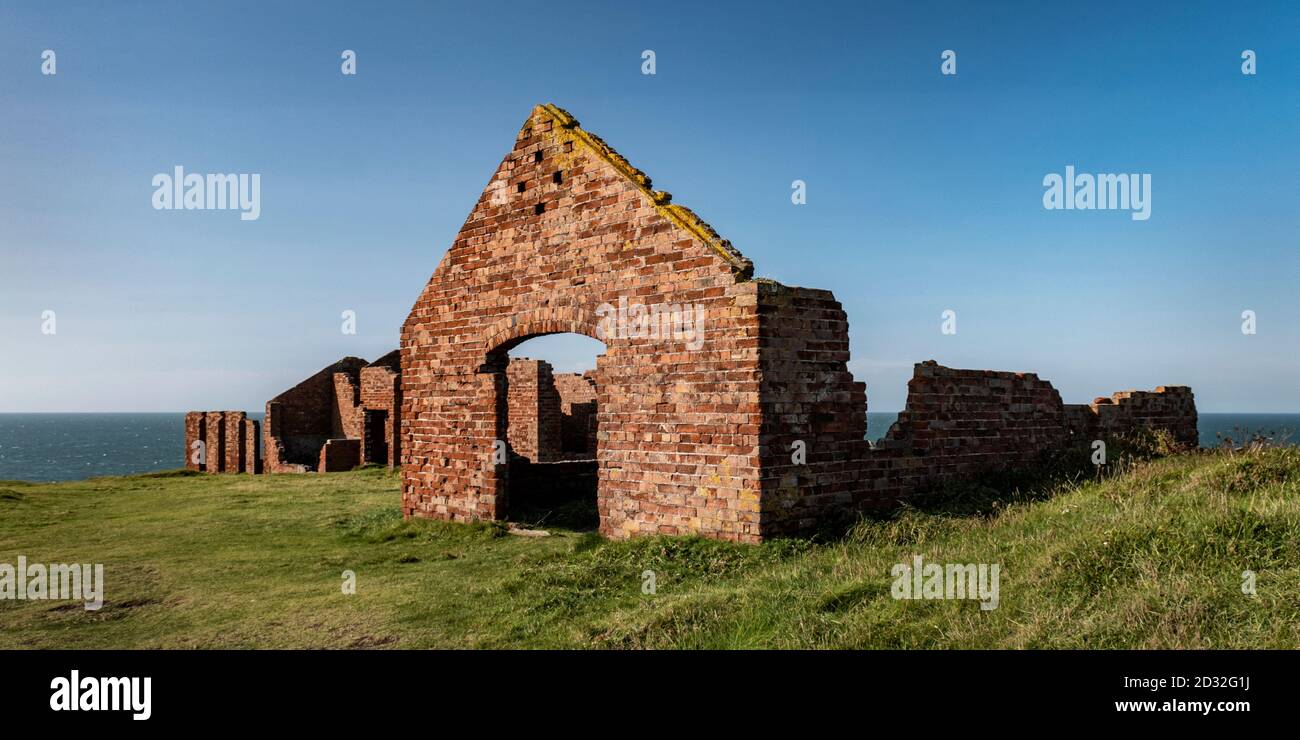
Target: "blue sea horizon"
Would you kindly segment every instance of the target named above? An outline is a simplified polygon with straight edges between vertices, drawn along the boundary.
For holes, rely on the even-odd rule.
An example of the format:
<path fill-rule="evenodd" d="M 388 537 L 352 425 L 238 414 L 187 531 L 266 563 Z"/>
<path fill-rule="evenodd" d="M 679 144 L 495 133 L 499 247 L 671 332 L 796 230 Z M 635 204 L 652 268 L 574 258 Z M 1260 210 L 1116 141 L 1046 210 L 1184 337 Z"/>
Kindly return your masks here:
<path fill-rule="evenodd" d="M 184 413 L 164 412 L 152 413 L 0 413 L 0 480 L 43 482 L 80 480 L 100 476 L 129 475 L 175 469 L 184 466 Z M 1218 447 L 1226 437 L 1238 443 L 1255 433 L 1274 437 L 1290 431 L 1286 444 L 1300 445 L 1300 413 L 1200 413 L 1198 428 L 1201 447 Z M 897 418 L 897 412 L 869 412 L 867 439 L 880 440 Z M 263 413 L 249 413 L 250 419 L 262 420 Z"/>

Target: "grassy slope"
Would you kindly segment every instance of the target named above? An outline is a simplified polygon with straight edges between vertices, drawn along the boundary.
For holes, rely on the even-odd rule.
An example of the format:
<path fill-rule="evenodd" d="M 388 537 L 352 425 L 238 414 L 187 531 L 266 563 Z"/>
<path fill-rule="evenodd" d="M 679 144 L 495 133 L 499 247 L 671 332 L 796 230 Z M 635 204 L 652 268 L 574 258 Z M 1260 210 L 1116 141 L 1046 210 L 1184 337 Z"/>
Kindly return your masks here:
<path fill-rule="evenodd" d="M 863 521 L 846 536 L 824 542 L 782 541 L 756 547 L 674 537 L 610 543 L 589 534 L 561 530 L 546 539 L 509 536 L 498 526 L 401 520 L 397 510 L 398 477 L 381 469 L 323 476 L 143 476 L 43 485 L 0 482 L 0 562 L 103 562 L 107 573 L 106 605 L 97 613 L 59 601 L 0 601 L 0 648 L 27 647 L 854 647 L 1298 647 L 1300 631 L 1300 448 L 1241 454 L 1214 453 L 1164 459 L 1102 483 L 1089 483 L 1047 499 L 1005 496 L 982 512 L 957 514 L 952 507 L 907 511 L 886 521 Z M 1002 566 L 1000 609 L 984 612 L 972 601 L 896 601 L 890 597 L 890 568 L 915 554 L 931 562 L 999 562 Z M 344 595 L 339 588 L 345 568 L 357 572 L 357 594 Z M 1242 595 L 1241 572 L 1257 571 L 1257 596 Z M 644 570 L 657 573 L 657 595 L 641 595 Z"/>

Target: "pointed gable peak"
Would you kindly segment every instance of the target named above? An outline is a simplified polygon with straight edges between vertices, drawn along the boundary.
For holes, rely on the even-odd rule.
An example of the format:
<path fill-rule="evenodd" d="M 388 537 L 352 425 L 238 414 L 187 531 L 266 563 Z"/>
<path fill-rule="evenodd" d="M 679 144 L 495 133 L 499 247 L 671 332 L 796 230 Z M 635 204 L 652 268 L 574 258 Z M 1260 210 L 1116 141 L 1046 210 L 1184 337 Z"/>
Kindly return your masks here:
<path fill-rule="evenodd" d="M 652 189 L 652 180 L 647 174 L 633 166 L 629 161 L 597 135 L 582 128 L 578 120 L 566 110 L 549 102 L 534 107 L 530 121 L 542 116 L 565 130 L 588 151 L 607 163 L 650 198 L 661 215 L 711 248 L 727 262 L 739 278 L 745 280 L 753 278 L 753 263 L 711 226 L 686 206 L 673 203 L 671 193 Z"/>

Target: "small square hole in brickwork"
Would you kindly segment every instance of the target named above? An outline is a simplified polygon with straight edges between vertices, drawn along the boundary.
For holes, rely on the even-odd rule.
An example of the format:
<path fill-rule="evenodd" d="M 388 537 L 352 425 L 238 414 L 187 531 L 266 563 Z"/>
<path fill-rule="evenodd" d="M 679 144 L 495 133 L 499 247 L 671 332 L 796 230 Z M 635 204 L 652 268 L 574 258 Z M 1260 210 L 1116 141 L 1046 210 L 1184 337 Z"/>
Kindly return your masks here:
<path fill-rule="evenodd" d="M 553 183 L 559 184 L 563 182 L 562 171 L 556 171 L 553 175 Z"/>
<path fill-rule="evenodd" d="M 539 203 L 534 206 L 534 213 L 540 215 L 545 211 L 545 203 Z"/>
<path fill-rule="evenodd" d="M 517 186 L 517 192 L 522 193 L 525 191 L 525 183 L 523 182 L 518 182 L 516 188 Z"/>
<path fill-rule="evenodd" d="M 541 162 L 543 158 L 543 153 L 539 150 L 534 153 L 534 162 Z"/>

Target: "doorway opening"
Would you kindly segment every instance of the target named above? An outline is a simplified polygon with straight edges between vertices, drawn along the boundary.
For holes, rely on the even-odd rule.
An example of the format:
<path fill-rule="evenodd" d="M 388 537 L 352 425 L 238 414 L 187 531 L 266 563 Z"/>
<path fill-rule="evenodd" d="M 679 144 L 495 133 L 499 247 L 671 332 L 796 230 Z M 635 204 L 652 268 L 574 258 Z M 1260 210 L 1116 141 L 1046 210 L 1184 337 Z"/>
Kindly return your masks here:
<path fill-rule="evenodd" d="M 525 526 L 593 530 L 600 525 L 598 498 L 599 461 L 598 360 L 603 356 L 605 344 L 583 335 L 567 333 L 529 336 L 496 351 L 494 370 L 501 373 L 504 382 L 498 385 L 497 417 L 499 430 L 504 420 L 506 518 Z"/>

